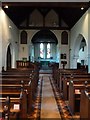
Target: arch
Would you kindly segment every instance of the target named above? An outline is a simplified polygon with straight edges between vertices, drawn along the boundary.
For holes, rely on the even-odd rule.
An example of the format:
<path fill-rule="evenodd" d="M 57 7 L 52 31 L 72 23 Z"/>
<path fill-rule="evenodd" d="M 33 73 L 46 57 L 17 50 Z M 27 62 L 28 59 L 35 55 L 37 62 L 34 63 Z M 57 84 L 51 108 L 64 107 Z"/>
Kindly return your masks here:
<path fill-rule="evenodd" d="M 22 31 L 21 33 L 20 40 L 20 44 L 27 44 L 27 32 L 26 31 Z"/>
<path fill-rule="evenodd" d="M 33 61 L 33 57 L 34 57 L 34 61 L 38 61 L 39 62 L 44 61 L 48 61 L 53 62 L 57 61 L 57 47 L 58 41 L 54 33 L 48 29 L 43 29 L 41 30 L 36 32 L 33 36 L 31 40 L 32 44 L 33 42 L 34 50 L 34 54 L 30 52 L 30 56 L 31 61 Z M 50 53 L 49 51 L 50 55 L 48 59 L 47 55 L 48 50 L 47 46 L 49 42 L 50 44 Z M 40 43 L 43 43 L 43 49 L 42 47 L 43 51 L 43 58 L 41 58 L 41 52 Z M 30 51 L 31 51 L 31 45 L 30 47 Z"/>
<path fill-rule="evenodd" d="M 63 31 L 61 35 L 61 44 L 66 44 L 67 46 L 68 42 L 68 35 L 67 31 Z"/>
<path fill-rule="evenodd" d="M 58 44 L 58 41 L 54 33 L 49 30 L 45 29 L 43 30 L 41 30 L 36 33 L 33 37 L 31 41 L 33 42 L 31 43 L 42 43 L 40 42 L 47 43 L 53 43 Z"/>
<path fill-rule="evenodd" d="M 77 66 L 77 62 L 81 62 L 79 60 L 80 59 L 80 51 L 83 47 L 87 46 L 86 40 L 83 35 L 81 34 L 78 35 L 77 39 L 76 38 L 75 45 L 74 45 L 74 54 L 73 54 L 74 56 L 73 56 L 73 60 L 75 60 L 73 61 L 74 63 L 73 64 L 75 64 L 75 66 Z M 86 47 L 86 54 L 85 54 L 86 57 L 84 59 L 87 59 L 87 47 Z M 88 64 L 85 62 L 85 64 Z M 82 59 L 83 60 L 83 59 Z M 86 61 L 87 61 L 87 60 Z M 75 61 L 75 62 L 74 61 Z"/>
<path fill-rule="evenodd" d="M 84 39 L 85 41 L 86 43 L 86 41 L 83 35 L 81 34 L 79 34 L 75 42 L 74 49 L 74 55 L 77 56 L 78 56 L 78 55 L 80 48 L 81 41 Z M 86 44 L 87 46 L 87 43 Z"/>
<path fill-rule="evenodd" d="M 6 71 L 7 67 L 8 56 L 7 58 L 8 51 L 9 51 L 11 59 L 10 57 L 10 67 L 8 68 L 15 68 L 16 66 L 16 58 L 18 54 L 18 48 L 17 43 L 13 43 L 9 42 L 7 45 L 6 49 L 5 52 L 6 50 L 5 55 L 5 66 L 4 66 Z"/>

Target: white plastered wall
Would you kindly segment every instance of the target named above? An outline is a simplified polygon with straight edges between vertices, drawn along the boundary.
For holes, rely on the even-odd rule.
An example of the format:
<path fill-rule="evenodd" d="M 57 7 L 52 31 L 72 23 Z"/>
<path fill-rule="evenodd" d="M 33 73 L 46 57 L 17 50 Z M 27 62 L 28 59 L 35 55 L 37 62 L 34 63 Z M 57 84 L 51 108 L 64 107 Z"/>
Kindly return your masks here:
<path fill-rule="evenodd" d="M 34 47 L 33 46 L 31 41 L 33 37 L 39 30 L 24 30 L 27 32 L 28 36 L 27 44 L 19 44 L 19 60 L 22 60 L 23 57 L 26 57 L 28 61 L 30 51 L 30 47 Z M 67 54 L 67 58 L 66 61 L 69 61 L 69 31 L 67 31 L 68 33 L 68 45 L 61 45 L 61 32 L 62 34 L 63 30 L 51 30 L 51 33 L 52 31 L 55 35 L 58 41 L 57 50 L 57 57 L 56 55 L 57 59 L 56 59 L 61 65 L 60 55 L 62 53 L 66 53 Z M 68 62 L 65 68 L 69 68 L 69 62 Z M 23 51 L 23 46 L 25 49 L 25 51 Z M 61 67 L 62 67 L 62 65 L 58 66 Z M 21 33 L 21 29 L 20 32 L 18 33 Z M 33 58 L 34 60 L 36 59 L 34 58 Z M 20 42 L 20 37 L 19 40 Z M 37 52 L 36 54 L 38 54 Z"/>
<path fill-rule="evenodd" d="M 14 24 L 5 13 L 1 8 L 0 11 L 0 25 L 2 28 L 0 30 L 0 34 L 1 32 L 0 37 L 2 40 L 2 45 L 0 44 L 1 45 L 0 48 L 0 50 L 2 46 L 2 57 L 0 59 L 0 72 L 2 70 L 2 66 L 4 66 L 5 71 L 6 69 L 6 63 L 7 57 L 6 59 L 7 53 L 7 49 L 9 44 L 11 44 L 11 49 L 10 47 L 12 57 L 10 58 L 12 59 L 11 63 L 11 67 L 14 68 L 16 67 L 16 59 L 18 59 L 18 48 L 19 34 L 19 30 L 18 29 Z M 1 62 L 2 60 L 2 64 Z"/>
<path fill-rule="evenodd" d="M 0 72 L 2 68 L 2 18 L 0 18 Z M 1 10 L 1 5 L 0 8 L 0 16 L 1 14 L 2 11 Z"/>
<path fill-rule="evenodd" d="M 76 64 L 78 57 L 78 49 L 80 46 L 81 39 L 80 36 L 83 36 L 86 42 L 87 48 L 87 55 L 86 55 L 88 58 L 87 57 L 88 61 L 88 67 L 89 69 L 88 69 L 90 73 L 90 66 L 89 60 L 90 62 L 89 58 L 90 60 L 90 46 L 89 48 L 90 44 L 90 7 L 86 12 L 79 20 L 74 26 L 71 30 L 70 33 L 70 51 L 71 49 L 70 54 L 70 68 L 77 68 L 77 62 Z"/>

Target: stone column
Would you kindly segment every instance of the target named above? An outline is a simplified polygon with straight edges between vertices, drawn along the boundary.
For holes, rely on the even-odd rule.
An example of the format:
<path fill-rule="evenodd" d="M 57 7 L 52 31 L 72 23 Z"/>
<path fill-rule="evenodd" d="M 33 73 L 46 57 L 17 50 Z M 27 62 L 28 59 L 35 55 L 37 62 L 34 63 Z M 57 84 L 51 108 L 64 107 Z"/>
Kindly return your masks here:
<path fill-rule="evenodd" d="M 45 42 L 44 47 L 44 51 L 45 49 L 44 55 L 44 59 L 47 59 L 47 44 Z"/>
<path fill-rule="evenodd" d="M 75 69 L 77 68 L 77 61 L 79 57 L 78 55 L 74 55 L 73 58 L 72 66 L 73 65 L 72 67 Z"/>
<path fill-rule="evenodd" d="M 12 61 L 11 66 L 13 68 L 17 67 L 16 66 L 16 62 L 15 55 L 16 57 L 15 53 L 15 49 L 13 49 L 12 52 L 12 58 L 10 59 L 12 59 L 11 63 Z"/>
<path fill-rule="evenodd" d="M 88 10 L 88 71 L 90 74 L 90 7 Z"/>

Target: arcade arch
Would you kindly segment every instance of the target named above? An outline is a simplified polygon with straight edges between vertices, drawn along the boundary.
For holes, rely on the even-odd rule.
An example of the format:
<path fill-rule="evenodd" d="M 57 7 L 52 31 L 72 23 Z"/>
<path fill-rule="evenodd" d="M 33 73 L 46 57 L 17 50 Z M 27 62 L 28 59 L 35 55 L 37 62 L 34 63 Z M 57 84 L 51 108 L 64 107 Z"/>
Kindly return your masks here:
<path fill-rule="evenodd" d="M 76 68 L 82 66 L 87 66 L 88 62 L 87 55 L 88 50 L 87 52 L 87 45 L 85 37 L 81 34 L 79 34 L 75 42 L 74 49 L 73 60 L 73 64 L 74 66 L 72 67 Z"/>

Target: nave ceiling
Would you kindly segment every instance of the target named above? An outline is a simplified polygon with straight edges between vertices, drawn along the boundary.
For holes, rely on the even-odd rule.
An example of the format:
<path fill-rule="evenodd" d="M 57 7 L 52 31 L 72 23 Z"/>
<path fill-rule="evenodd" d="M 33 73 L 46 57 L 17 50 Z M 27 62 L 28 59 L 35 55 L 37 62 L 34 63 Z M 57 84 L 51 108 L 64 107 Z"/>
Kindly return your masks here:
<path fill-rule="evenodd" d="M 37 29 L 47 28 L 56 29 L 68 29 L 70 30 L 74 25 L 86 11 L 89 7 L 90 2 L 3 2 L 2 5 L 2 7 L 5 12 L 15 24 L 19 29 L 24 29 L 22 28 L 29 29 L 34 29 L 32 28 Z M 46 22 L 45 24 L 45 18 L 48 14 L 48 13 L 53 10 L 56 14 L 56 15 L 58 18 L 58 25 L 52 25 L 48 26 L 48 25 L 45 26 Z M 36 10 L 41 14 L 42 18 L 42 25 L 39 26 L 35 25 L 30 25 L 30 22 L 29 22 L 31 18 L 29 17 L 32 16 L 33 11 L 35 11 Z M 6 4 L 7 6 L 8 4 L 8 9 L 4 8 Z M 81 10 L 81 8 L 82 7 L 85 9 Z M 36 17 L 36 20 L 40 19 Z M 53 18 L 52 16 L 51 20 Z M 52 23 L 55 24 L 57 23 Z M 65 25 L 62 25 L 63 24 Z"/>

